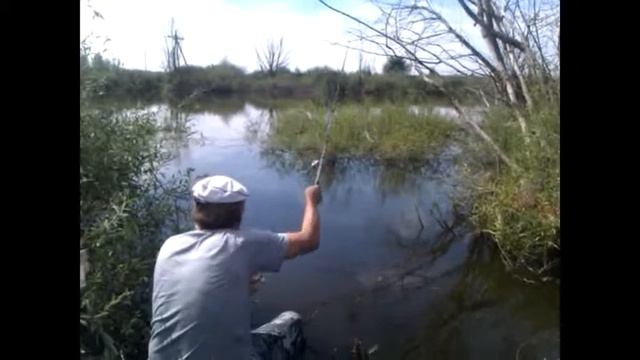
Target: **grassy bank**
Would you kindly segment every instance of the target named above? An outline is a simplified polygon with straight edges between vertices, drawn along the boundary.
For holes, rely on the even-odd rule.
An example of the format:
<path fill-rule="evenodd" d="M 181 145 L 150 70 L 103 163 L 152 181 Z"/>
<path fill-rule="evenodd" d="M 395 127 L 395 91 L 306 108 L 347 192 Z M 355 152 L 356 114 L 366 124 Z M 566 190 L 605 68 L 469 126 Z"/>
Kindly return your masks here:
<path fill-rule="evenodd" d="M 372 158 L 383 160 L 414 161 L 424 159 L 440 149 L 457 127 L 449 121 L 436 116 L 409 112 L 407 106 L 387 104 L 376 108 L 353 105 L 344 105 L 337 108 L 330 132 L 328 153 L 342 156 Z M 286 110 L 279 113 L 273 122 L 270 132 L 263 141 L 268 148 L 283 149 L 302 155 L 308 154 L 316 156 L 321 152 L 325 138 L 325 110 L 319 107 L 304 109 Z"/>
<path fill-rule="evenodd" d="M 471 211 L 471 219 L 477 228 L 482 230 L 499 245 L 504 263 L 512 270 L 526 270 L 542 277 L 555 273 L 559 261 L 560 235 L 559 195 L 560 187 L 559 162 L 560 155 L 559 150 L 559 105 L 545 101 L 539 103 L 527 116 L 527 122 L 530 132 L 530 143 L 527 145 L 513 113 L 506 109 L 493 109 L 487 115 L 484 128 L 505 152 L 521 166 L 521 171 L 511 170 L 489 159 L 477 159 L 472 173 L 484 172 L 485 176 L 468 177 L 474 189 L 473 204 Z"/>

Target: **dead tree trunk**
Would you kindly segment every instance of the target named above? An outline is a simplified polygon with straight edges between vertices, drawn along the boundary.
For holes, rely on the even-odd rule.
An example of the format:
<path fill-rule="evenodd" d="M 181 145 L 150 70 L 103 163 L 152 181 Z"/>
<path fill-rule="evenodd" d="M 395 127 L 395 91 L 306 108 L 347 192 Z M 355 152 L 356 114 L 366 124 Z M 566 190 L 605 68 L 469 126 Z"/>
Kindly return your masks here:
<path fill-rule="evenodd" d="M 480 27 L 482 36 L 494 60 L 495 78 L 500 81 L 506 92 L 510 104 L 513 109 L 524 139 L 527 144 L 530 142 L 526 120 L 518 109 L 521 105 L 520 101 L 517 94 L 517 89 L 524 94 L 525 98 L 530 98 L 527 87 L 518 87 L 511 73 L 511 67 L 515 68 L 515 73 L 518 74 L 517 64 L 514 57 L 509 55 L 509 47 L 513 47 L 523 51 L 524 47 L 522 43 L 507 34 L 501 26 L 501 17 L 494 6 L 493 1 L 489 0 L 481 0 L 472 2 L 476 7 L 476 13 L 474 13 L 464 0 L 457 0 L 467 15 Z M 500 43 L 504 46 L 512 64 L 509 66 L 501 48 Z"/>

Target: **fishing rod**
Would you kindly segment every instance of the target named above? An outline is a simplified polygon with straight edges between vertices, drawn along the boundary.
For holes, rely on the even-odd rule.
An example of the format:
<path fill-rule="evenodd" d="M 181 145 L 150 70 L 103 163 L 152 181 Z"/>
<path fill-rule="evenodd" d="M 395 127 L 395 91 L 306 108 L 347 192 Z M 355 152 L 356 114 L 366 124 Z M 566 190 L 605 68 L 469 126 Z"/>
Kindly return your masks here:
<path fill-rule="evenodd" d="M 324 163 L 328 144 L 330 131 L 334 116 L 335 110 L 335 106 L 337 102 L 339 96 L 340 90 L 340 78 L 336 82 L 336 90 L 332 99 L 329 96 L 329 100 L 327 103 L 325 114 L 325 135 L 321 154 L 320 159 L 313 162 L 312 167 L 317 166 L 316 176 L 314 182 L 315 185 L 319 185 L 320 178 Z M 348 49 L 344 57 L 341 71 L 341 75 L 343 74 L 348 52 Z"/>
<path fill-rule="evenodd" d="M 319 185 L 319 182 L 323 166 L 327 148 L 329 138 L 329 134 L 331 125 L 333 118 L 333 109 L 327 107 L 325 115 L 325 121 L 326 125 L 325 130 L 325 137 L 323 147 L 320 158 L 318 161 L 317 166 L 318 166 L 314 183 L 315 185 Z"/>

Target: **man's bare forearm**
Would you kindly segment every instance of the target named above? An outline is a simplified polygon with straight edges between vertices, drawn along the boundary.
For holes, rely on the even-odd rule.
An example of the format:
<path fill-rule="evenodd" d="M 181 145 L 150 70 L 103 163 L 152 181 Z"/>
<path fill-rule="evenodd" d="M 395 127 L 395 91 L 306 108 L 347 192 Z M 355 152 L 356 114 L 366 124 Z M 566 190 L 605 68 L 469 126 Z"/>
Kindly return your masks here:
<path fill-rule="evenodd" d="M 305 235 L 309 242 L 308 250 L 312 250 L 318 248 L 319 236 L 319 215 L 318 211 L 317 206 L 308 199 L 306 201 L 303 218 L 302 227 L 302 231 Z"/>
<path fill-rule="evenodd" d="M 321 197 L 320 188 L 316 185 L 308 187 L 305 191 L 305 203 L 300 232 L 287 233 L 288 243 L 286 253 L 286 258 L 292 258 L 312 251 L 318 248 L 319 244 L 319 215 L 317 207 Z"/>

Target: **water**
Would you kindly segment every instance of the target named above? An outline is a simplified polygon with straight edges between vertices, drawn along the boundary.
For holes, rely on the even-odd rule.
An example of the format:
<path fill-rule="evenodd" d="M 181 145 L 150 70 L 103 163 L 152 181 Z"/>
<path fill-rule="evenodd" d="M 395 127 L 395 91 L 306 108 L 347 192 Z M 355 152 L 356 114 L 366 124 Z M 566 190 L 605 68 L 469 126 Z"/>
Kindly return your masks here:
<path fill-rule="evenodd" d="M 317 251 L 285 263 L 278 274 L 269 274 L 254 298 L 253 326 L 258 326 L 285 310 L 297 311 L 304 316 L 309 359 L 348 358 L 353 339 L 359 338 L 366 348 L 377 347 L 374 359 L 559 359 L 559 309 L 557 285 L 528 285 L 505 273 L 498 257 L 489 247 L 473 238 L 462 226 L 447 232 L 439 223 L 454 223 L 451 197 L 459 188 L 450 157 L 456 150 L 451 148 L 423 169 L 407 169 L 354 162 L 340 161 L 322 177 L 323 202 L 320 208 L 321 226 L 321 245 Z M 168 167 L 169 172 L 194 168 L 193 177 L 218 174 L 231 176 L 247 186 L 251 193 L 246 209 L 243 226 L 262 228 L 280 232 L 297 230 L 302 222 L 303 190 L 311 181 L 313 174 L 308 168 L 309 162 L 295 159 L 290 154 L 265 151 L 255 139 L 268 128 L 269 111 L 247 104 L 239 107 L 220 113 L 203 110 L 188 114 L 178 114 L 182 122 L 188 119 L 195 136 L 168 136 L 163 144 L 176 152 L 176 159 Z M 168 115 L 165 107 L 160 106 L 162 116 Z"/>

